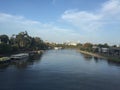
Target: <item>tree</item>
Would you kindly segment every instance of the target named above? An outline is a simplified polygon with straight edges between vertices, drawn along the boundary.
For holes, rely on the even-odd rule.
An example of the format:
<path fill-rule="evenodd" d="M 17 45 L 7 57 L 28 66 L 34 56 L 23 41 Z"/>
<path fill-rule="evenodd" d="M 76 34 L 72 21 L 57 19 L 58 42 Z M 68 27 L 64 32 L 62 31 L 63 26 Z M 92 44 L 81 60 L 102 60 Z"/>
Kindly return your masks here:
<path fill-rule="evenodd" d="M 35 38 L 32 38 L 31 48 L 32 46 L 34 50 L 43 49 L 49 48 L 47 46 L 42 39 L 38 37 L 33 37 Z"/>
<path fill-rule="evenodd" d="M 30 47 L 31 43 L 31 39 L 33 39 L 26 33 L 28 32 L 21 32 L 17 35 L 16 36 L 16 41 L 18 45 L 18 47 L 22 49 L 26 49 Z"/>
<path fill-rule="evenodd" d="M 98 44 L 98 47 L 102 48 L 101 47 L 105 48 L 109 48 L 109 46 L 106 42 L 105 44 Z"/>
<path fill-rule="evenodd" d="M 1 43 L 0 46 L 0 53 L 3 54 L 10 53 L 12 50 L 11 46 L 5 43 Z"/>
<path fill-rule="evenodd" d="M 92 46 L 94 45 L 90 43 L 86 43 L 83 45 L 83 49 L 87 51 L 92 51 Z"/>
<path fill-rule="evenodd" d="M 16 44 L 16 40 L 14 39 L 16 39 L 16 35 L 14 33 L 10 38 L 10 43 L 11 45 L 15 45 Z"/>
<path fill-rule="evenodd" d="M 106 42 L 103 46 L 103 47 L 108 48 L 109 46 Z"/>
<path fill-rule="evenodd" d="M 116 45 L 111 46 L 115 48 L 118 46 Z"/>
<path fill-rule="evenodd" d="M 3 43 L 8 44 L 9 42 L 9 37 L 6 35 L 0 35 L 0 39 L 1 43 Z"/>
<path fill-rule="evenodd" d="M 7 35 L 0 35 L 0 53 L 8 53 L 12 51 L 13 52 L 15 52 L 19 50 L 20 51 L 34 50 L 47 49 L 48 47 L 48 45 L 44 43 L 44 42 L 41 38 L 37 37 L 33 37 L 29 36 L 27 32 L 25 31 L 26 32 L 21 32 L 16 35 L 14 34 L 10 37 L 10 41 L 9 38 Z"/>

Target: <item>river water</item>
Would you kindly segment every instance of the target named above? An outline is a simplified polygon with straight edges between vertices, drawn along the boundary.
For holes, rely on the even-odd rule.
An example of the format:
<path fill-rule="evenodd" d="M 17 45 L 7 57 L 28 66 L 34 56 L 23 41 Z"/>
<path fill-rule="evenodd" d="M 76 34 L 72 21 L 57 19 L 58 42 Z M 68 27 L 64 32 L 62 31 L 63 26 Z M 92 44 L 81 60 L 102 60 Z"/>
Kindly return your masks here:
<path fill-rule="evenodd" d="M 109 62 L 106 60 L 100 59 L 85 55 L 80 53 L 75 50 L 48 50 L 50 51 L 46 51 L 43 55 L 39 56 L 33 60 L 30 60 L 26 61 L 22 60 L 18 62 L 16 62 L 6 65 L 0 65 L 0 90 L 120 90 L 120 64 Z"/>

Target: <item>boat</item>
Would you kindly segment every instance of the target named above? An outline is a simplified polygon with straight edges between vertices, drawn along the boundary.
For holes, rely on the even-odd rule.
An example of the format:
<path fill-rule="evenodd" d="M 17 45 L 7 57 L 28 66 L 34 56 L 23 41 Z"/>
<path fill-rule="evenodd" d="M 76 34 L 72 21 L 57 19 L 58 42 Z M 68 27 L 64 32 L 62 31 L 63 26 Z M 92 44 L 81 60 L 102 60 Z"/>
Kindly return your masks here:
<path fill-rule="evenodd" d="M 61 47 L 54 47 L 55 50 L 59 50 L 63 48 Z"/>
<path fill-rule="evenodd" d="M 27 53 L 19 53 L 21 54 L 16 54 L 11 56 L 10 59 L 13 60 L 17 60 L 28 59 L 29 58 L 29 54 Z"/>
<path fill-rule="evenodd" d="M 10 62 L 10 58 L 8 57 L 1 57 L 0 60 L 0 64 L 9 63 Z"/>

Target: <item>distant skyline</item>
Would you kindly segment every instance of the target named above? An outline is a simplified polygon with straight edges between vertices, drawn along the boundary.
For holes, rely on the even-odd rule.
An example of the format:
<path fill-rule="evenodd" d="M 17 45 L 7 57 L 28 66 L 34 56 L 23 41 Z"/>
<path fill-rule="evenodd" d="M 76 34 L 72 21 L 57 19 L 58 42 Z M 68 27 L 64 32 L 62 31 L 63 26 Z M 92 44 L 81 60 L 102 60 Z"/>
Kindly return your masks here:
<path fill-rule="evenodd" d="M 0 34 L 6 34 L 10 36 L 13 34 L 16 34 L 22 31 L 26 31 L 32 36 L 38 36 L 42 38 L 43 40 L 47 40 L 51 42 L 58 42 L 60 43 L 68 41 L 72 41 L 76 42 L 79 41 L 83 43 L 87 42 L 96 43 L 97 43 L 120 44 L 120 0 L 0 0 Z"/>

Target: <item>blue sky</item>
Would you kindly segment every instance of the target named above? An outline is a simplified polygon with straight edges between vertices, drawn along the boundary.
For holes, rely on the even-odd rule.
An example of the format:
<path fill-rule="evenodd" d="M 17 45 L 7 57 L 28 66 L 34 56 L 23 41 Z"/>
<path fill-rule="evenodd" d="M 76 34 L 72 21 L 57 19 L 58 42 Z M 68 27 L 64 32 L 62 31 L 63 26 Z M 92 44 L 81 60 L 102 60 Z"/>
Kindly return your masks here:
<path fill-rule="evenodd" d="M 119 34 L 120 32 L 120 0 L 0 0 L 0 34 L 8 34 L 10 37 L 12 34 L 16 34 L 21 31 L 28 31 L 28 33 L 32 36 L 38 36 L 42 38 L 43 40 L 47 40 L 51 42 L 56 42 L 75 41 L 75 42 L 79 41 L 83 43 L 85 42 L 98 43 L 99 43 L 120 44 L 119 40 L 120 36 Z"/>

